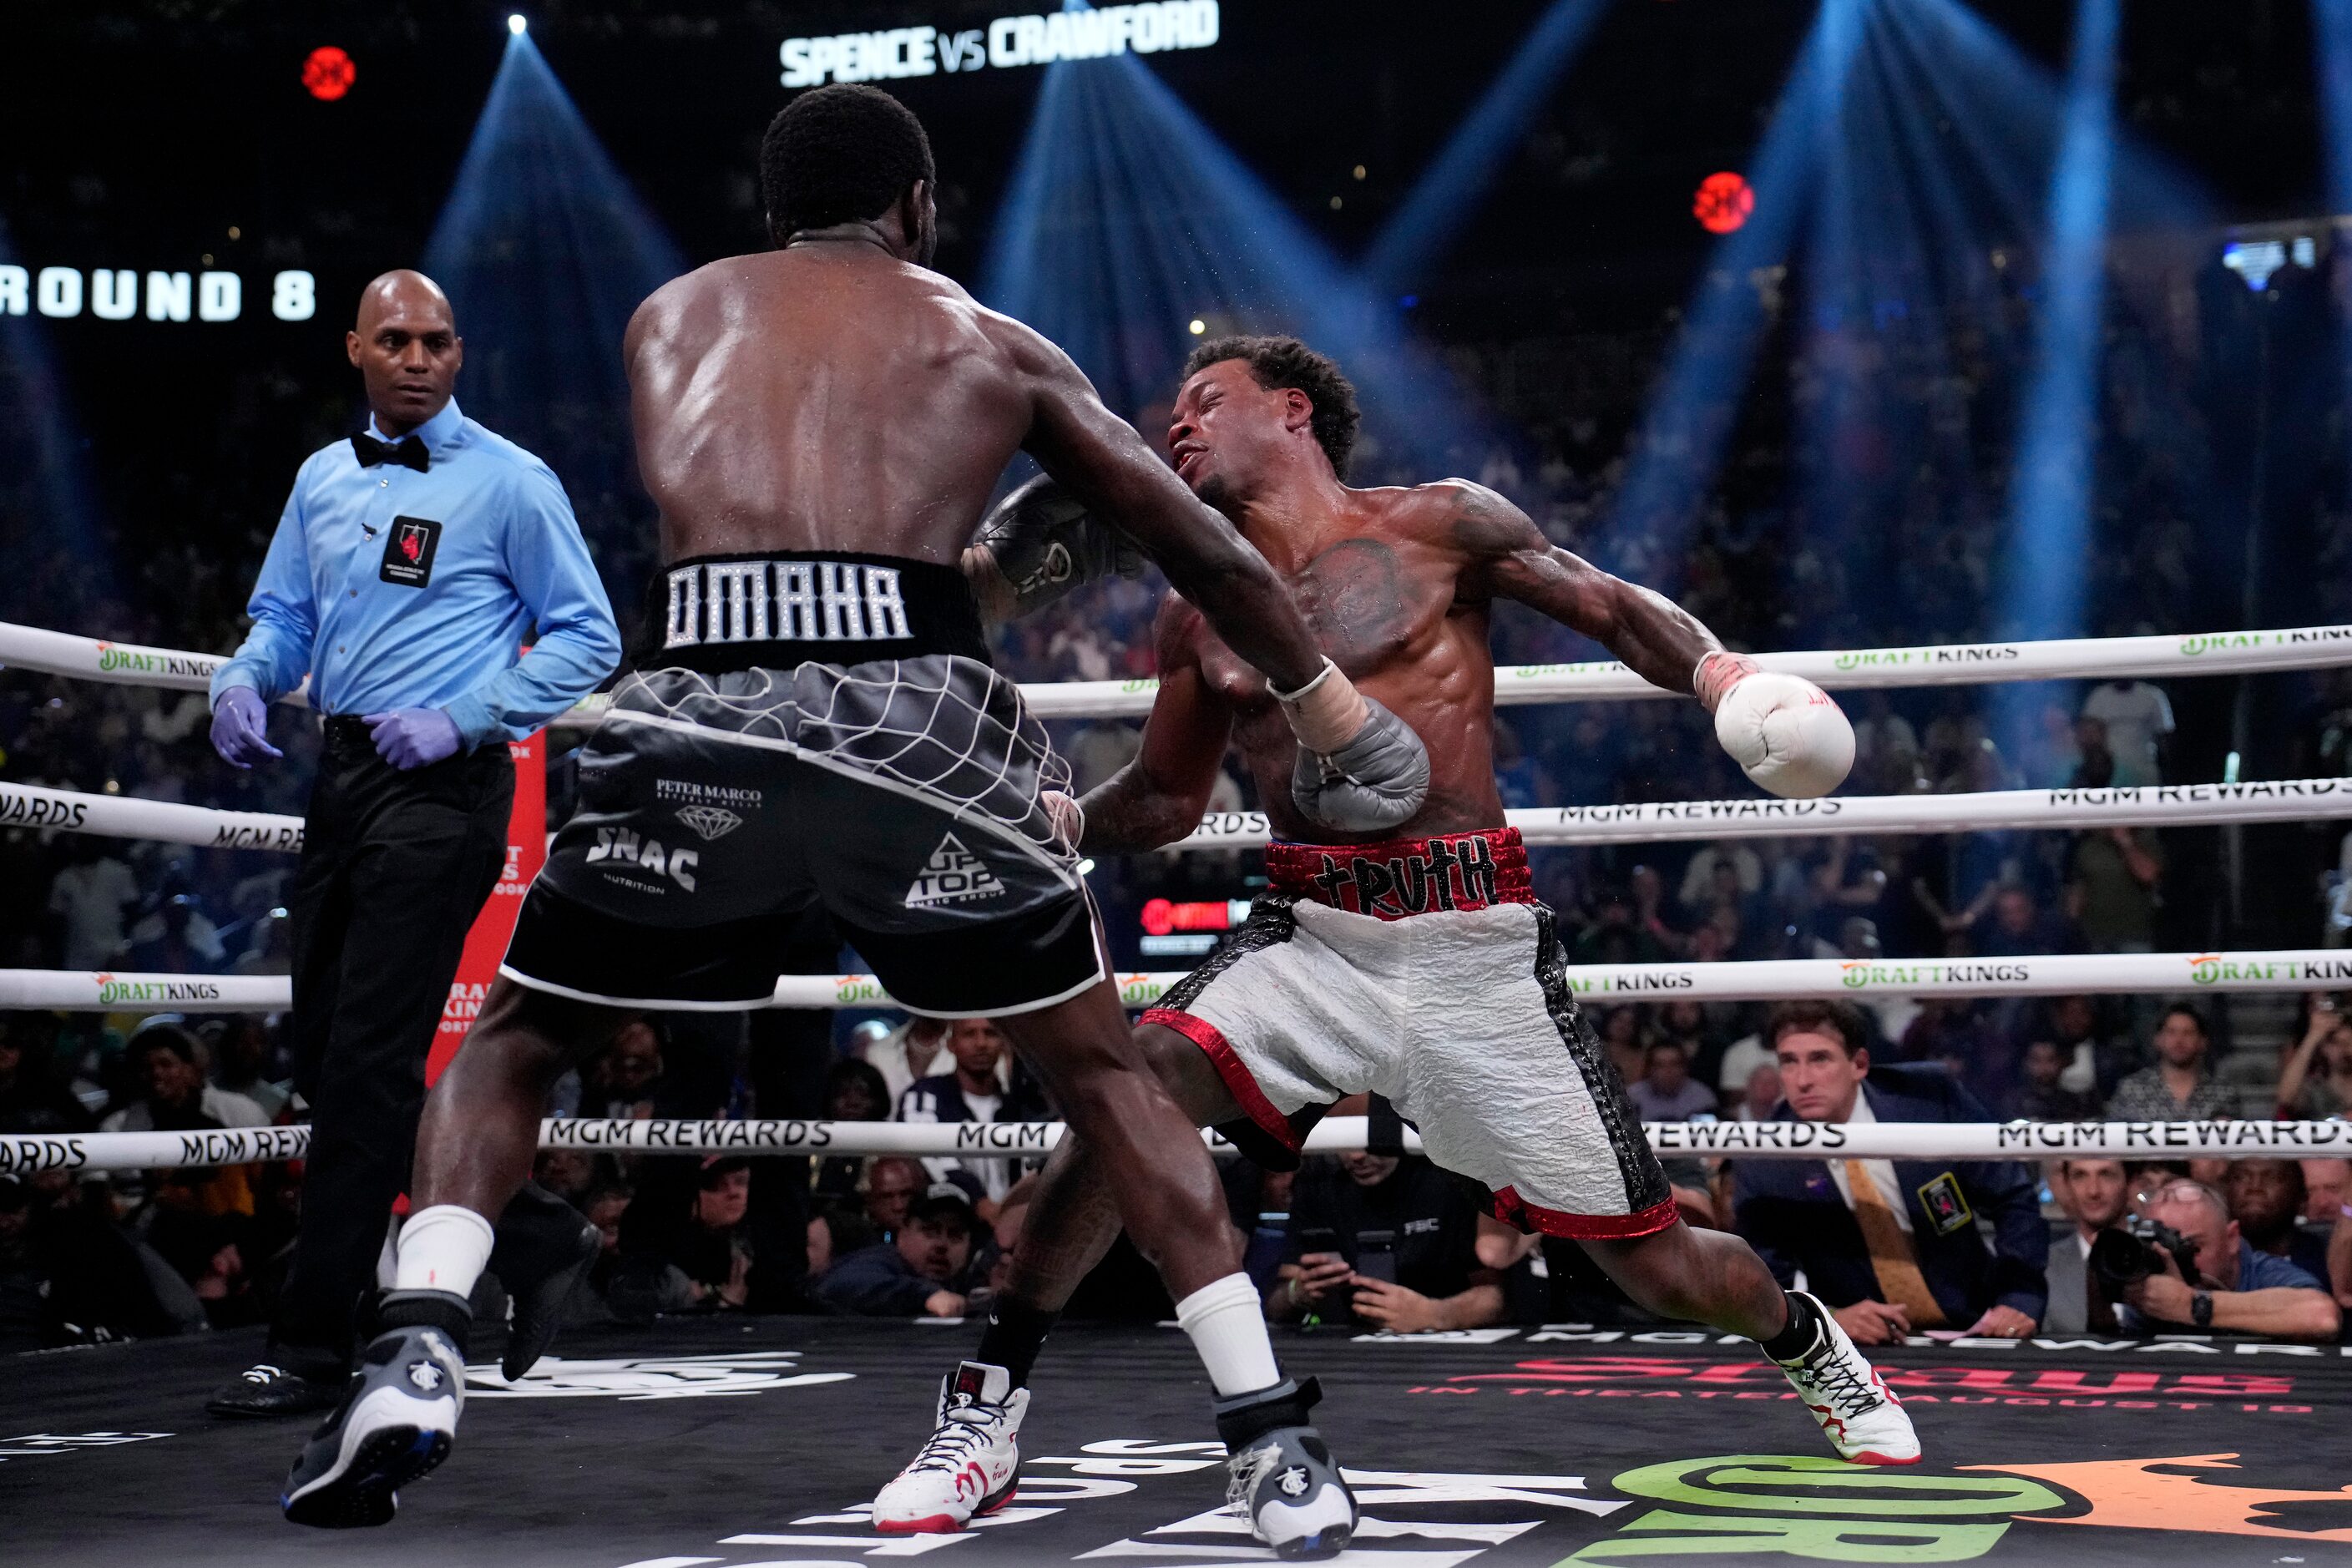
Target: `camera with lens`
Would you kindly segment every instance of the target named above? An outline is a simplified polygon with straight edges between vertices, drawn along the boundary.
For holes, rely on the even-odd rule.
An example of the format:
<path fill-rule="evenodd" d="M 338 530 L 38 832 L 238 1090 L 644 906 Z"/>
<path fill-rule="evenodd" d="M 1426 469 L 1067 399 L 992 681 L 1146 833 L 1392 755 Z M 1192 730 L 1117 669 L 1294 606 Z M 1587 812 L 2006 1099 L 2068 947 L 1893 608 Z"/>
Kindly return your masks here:
<path fill-rule="evenodd" d="M 2093 1240 L 2087 1260 L 2088 1268 L 2102 1285 L 2109 1300 L 2121 1300 L 2129 1289 L 2154 1275 L 2164 1273 L 2167 1254 L 2177 1263 L 2181 1279 L 2193 1285 L 2200 1280 L 2196 1245 L 2173 1227 L 2140 1215 L 2126 1215 L 2118 1226 L 2103 1231 Z"/>

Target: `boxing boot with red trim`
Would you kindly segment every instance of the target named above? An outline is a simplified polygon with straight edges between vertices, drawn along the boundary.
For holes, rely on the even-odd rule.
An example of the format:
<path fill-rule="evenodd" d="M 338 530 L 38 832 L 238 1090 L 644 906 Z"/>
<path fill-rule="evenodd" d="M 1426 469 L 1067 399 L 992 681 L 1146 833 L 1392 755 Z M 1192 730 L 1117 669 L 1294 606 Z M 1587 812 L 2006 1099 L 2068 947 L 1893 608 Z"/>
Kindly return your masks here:
<path fill-rule="evenodd" d="M 871 1511 L 874 1529 L 885 1533 L 940 1533 L 960 1531 L 972 1519 L 992 1513 L 1013 1500 L 1019 1470 L 1018 1432 L 1031 1397 L 1027 1389 L 1012 1389 L 1006 1369 L 976 1362 L 964 1362 L 942 1382 L 935 1431 L 910 1464 L 878 1493 Z"/>
<path fill-rule="evenodd" d="M 1821 1330 L 1813 1347 L 1797 1359 L 1778 1363 L 1841 1458 L 1853 1463 L 1886 1466 L 1907 1466 L 1919 1462 L 1922 1450 L 1909 1417 L 1877 1370 L 1865 1360 L 1824 1304 L 1808 1294 L 1791 1291 L 1811 1304 Z"/>

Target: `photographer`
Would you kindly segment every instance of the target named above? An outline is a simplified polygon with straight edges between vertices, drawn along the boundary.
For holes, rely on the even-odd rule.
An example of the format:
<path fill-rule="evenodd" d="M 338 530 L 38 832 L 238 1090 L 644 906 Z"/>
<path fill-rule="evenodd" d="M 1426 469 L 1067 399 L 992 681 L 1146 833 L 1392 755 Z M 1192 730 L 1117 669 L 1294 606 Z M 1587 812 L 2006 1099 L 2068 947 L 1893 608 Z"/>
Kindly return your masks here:
<path fill-rule="evenodd" d="M 2178 1234 L 2168 1237 L 2160 1227 L 2150 1237 L 2107 1231 L 2095 1246 L 2090 1263 L 2124 1303 L 2117 1317 L 2126 1330 L 2137 1331 L 2157 1324 L 2322 1341 L 2334 1339 L 2341 1324 L 2340 1310 L 2318 1280 L 2285 1258 L 2256 1251 L 2242 1238 L 2221 1194 L 2201 1183 L 2176 1178 L 2151 1194 L 2141 1206 L 2144 1219 Z M 2134 1244 L 2140 1251 L 2136 1265 L 2126 1261 Z"/>

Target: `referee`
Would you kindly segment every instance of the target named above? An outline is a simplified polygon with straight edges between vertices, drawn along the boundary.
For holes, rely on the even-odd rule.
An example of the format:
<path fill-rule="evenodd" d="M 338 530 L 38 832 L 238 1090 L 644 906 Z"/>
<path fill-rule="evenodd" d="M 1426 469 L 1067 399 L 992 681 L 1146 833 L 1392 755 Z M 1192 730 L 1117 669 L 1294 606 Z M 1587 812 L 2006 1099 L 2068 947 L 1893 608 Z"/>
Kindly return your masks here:
<path fill-rule="evenodd" d="M 220 1415 L 291 1414 L 331 1406 L 343 1393 L 361 1295 L 373 1284 L 394 1201 L 410 1176 L 427 1059 L 469 929 L 505 866 L 515 771 L 506 748 L 594 689 L 620 658 L 614 618 L 561 483 L 541 459 L 462 415 L 452 394 L 464 353 L 445 293 L 424 275 L 402 269 L 379 277 L 365 289 L 346 347 L 373 413 L 367 430 L 315 453 L 299 468 L 248 605 L 253 630 L 212 680 L 214 747 L 239 769 L 282 754 L 264 738 L 267 705 L 310 677 L 310 701 L 324 716 L 324 742 L 291 898 L 295 1085 L 313 1117 L 296 1247 L 264 1362 L 220 1391 L 207 1407 Z"/>

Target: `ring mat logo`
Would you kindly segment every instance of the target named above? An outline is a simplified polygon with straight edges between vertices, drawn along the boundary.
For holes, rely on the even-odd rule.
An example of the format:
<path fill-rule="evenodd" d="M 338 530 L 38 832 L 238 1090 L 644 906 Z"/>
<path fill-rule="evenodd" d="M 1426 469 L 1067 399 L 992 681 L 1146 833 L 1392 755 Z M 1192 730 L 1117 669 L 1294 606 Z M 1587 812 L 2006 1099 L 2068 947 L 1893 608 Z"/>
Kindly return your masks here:
<path fill-rule="evenodd" d="M 2307 1543 L 2352 1543 L 2352 1528 L 2294 1530 L 2267 1510 L 2288 1504 L 2352 1505 L 2352 1486 L 2333 1492 L 2221 1483 L 2201 1475 L 2169 1472 L 2236 1469 L 2237 1453 L 2136 1459 L 1962 1466 L 1960 1474 L 1938 1475 L 1853 1465 L 1819 1456 L 1730 1456 L 1675 1461 L 1640 1468 L 1615 1477 L 1616 1489 L 1663 1505 L 1624 1521 L 1616 1535 L 1589 1543 L 1558 1565 L 1628 1563 L 1663 1557 L 1713 1562 L 1754 1556 L 1845 1563 L 1944 1563 L 1979 1559 L 1990 1552 L 2015 1524 L 2084 1526 L 2237 1535 Z"/>
<path fill-rule="evenodd" d="M 635 1401 L 754 1394 L 779 1389 L 814 1386 L 850 1380 L 855 1374 L 845 1373 L 794 1373 L 801 1352 L 789 1351 L 638 1359 L 582 1360 L 545 1357 L 520 1382 L 509 1383 L 492 1363 L 465 1368 L 469 1398 L 535 1398 L 609 1397 Z"/>

